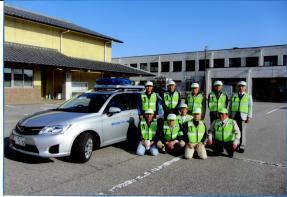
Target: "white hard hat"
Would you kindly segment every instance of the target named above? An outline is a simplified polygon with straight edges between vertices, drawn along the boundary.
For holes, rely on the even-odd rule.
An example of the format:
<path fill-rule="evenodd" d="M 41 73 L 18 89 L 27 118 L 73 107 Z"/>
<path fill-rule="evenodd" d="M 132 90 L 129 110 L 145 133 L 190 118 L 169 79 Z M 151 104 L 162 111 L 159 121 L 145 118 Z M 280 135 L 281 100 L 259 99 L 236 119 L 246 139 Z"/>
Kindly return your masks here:
<path fill-rule="evenodd" d="M 242 86 L 246 86 L 247 85 L 245 81 L 240 81 L 236 84 L 239 86 L 241 85 Z"/>
<path fill-rule="evenodd" d="M 153 82 L 149 81 L 148 80 L 145 84 L 145 86 L 153 86 Z"/>
<path fill-rule="evenodd" d="M 191 88 L 199 88 L 199 84 L 197 83 L 192 83 L 191 86 Z"/>
<path fill-rule="evenodd" d="M 173 80 L 169 80 L 167 83 L 168 87 L 170 85 L 175 85 L 175 82 Z"/>
<path fill-rule="evenodd" d="M 193 112 L 191 113 L 196 114 L 201 114 L 201 108 L 197 108 L 193 109 Z"/>
<path fill-rule="evenodd" d="M 187 104 L 183 103 L 182 102 L 179 106 L 179 108 L 188 108 Z"/>
<path fill-rule="evenodd" d="M 215 81 L 213 85 L 216 86 L 218 85 L 221 86 L 223 85 L 222 81 L 216 80 L 218 81 Z"/>
<path fill-rule="evenodd" d="M 174 114 L 170 114 L 167 116 L 167 120 L 176 120 L 176 115 Z"/>
<path fill-rule="evenodd" d="M 151 109 L 147 109 L 146 111 L 145 109 L 145 114 L 154 114 L 154 111 Z"/>

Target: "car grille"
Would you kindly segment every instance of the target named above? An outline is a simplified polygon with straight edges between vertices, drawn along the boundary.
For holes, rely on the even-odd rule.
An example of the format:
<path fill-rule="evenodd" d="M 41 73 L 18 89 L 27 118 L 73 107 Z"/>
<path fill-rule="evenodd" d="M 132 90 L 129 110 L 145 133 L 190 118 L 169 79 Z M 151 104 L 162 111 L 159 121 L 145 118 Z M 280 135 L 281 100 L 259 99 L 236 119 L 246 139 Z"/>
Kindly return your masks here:
<path fill-rule="evenodd" d="M 29 152 L 38 153 L 39 153 L 39 151 L 36 146 L 32 145 L 25 144 L 27 145 L 23 146 L 22 146 L 15 144 L 14 140 L 11 140 L 12 145 L 17 149 L 18 149 Z"/>
<path fill-rule="evenodd" d="M 17 124 L 16 127 L 16 132 L 23 135 L 36 135 L 41 131 L 43 127 L 29 127 L 21 126 Z"/>

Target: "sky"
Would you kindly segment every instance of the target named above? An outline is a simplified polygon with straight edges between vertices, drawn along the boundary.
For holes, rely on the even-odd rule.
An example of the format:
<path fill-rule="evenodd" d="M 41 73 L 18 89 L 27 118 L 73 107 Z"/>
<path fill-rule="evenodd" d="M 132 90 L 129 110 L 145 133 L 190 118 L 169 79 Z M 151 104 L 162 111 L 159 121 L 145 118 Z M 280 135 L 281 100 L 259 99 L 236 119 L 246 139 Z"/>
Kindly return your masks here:
<path fill-rule="evenodd" d="M 115 38 L 124 41 L 124 43 L 113 43 L 112 57 L 120 57 L 168 53 L 186 52 L 191 51 L 202 51 L 206 45 L 209 50 L 230 48 L 237 47 L 248 47 L 287 44 L 287 1 L 246 1 L 194 1 L 158 0 L 154 1 L 150 0 L 145 1 L 135 0 L 91 0 L 87 1 L 83 0 L 58 1 L 54 0 L 47 1 L 37 0 L 31 0 L 27 1 L 19 0 L 6 0 L 5 4 L 65 20 Z"/>

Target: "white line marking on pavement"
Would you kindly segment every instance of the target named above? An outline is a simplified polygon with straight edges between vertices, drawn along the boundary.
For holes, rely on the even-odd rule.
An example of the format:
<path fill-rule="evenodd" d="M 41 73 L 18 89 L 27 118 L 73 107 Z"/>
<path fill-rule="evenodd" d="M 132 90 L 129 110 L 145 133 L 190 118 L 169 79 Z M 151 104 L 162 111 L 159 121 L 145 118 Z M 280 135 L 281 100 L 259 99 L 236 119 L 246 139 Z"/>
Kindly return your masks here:
<path fill-rule="evenodd" d="M 272 163 L 273 162 L 268 162 L 257 160 L 250 159 L 246 158 L 234 157 L 234 159 L 241 160 L 248 162 L 256 163 L 264 165 L 266 165 L 275 167 L 286 168 L 286 165 L 282 164 Z"/>
<path fill-rule="evenodd" d="M 144 172 L 142 176 L 138 176 L 129 180 L 127 180 L 121 183 L 114 186 L 110 189 L 109 188 L 108 193 L 113 193 L 132 184 L 145 178 L 161 170 L 182 159 L 182 156 L 180 156 L 172 159 L 156 167 L 151 169 Z M 101 192 L 99 195 L 104 195 L 106 194 Z"/>
<path fill-rule="evenodd" d="M 281 106 L 279 107 L 274 109 L 266 113 L 266 115 L 270 114 L 282 108 L 283 107 L 285 106 Z"/>
<path fill-rule="evenodd" d="M 16 106 L 9 105 L 5 105 L 6 107 L 11 108 L 16 108 Z"/>

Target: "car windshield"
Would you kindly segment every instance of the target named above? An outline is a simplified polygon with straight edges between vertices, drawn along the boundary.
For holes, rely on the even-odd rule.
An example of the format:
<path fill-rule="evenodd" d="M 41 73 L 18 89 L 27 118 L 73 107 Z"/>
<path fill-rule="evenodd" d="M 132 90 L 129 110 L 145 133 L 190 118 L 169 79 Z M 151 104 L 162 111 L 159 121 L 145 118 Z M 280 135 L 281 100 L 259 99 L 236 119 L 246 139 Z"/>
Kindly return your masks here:
<path fill-rule="evenodd" d="M 111 94 L 101 94 L 89 93 L 86 93 L 79 95 L 64 103 L 54 110 L 59 111 L 75 112 L 84 113 L 95 113 L 99 111 L 104 103 L 109 98 Z"/>

